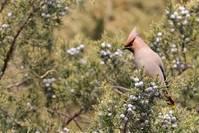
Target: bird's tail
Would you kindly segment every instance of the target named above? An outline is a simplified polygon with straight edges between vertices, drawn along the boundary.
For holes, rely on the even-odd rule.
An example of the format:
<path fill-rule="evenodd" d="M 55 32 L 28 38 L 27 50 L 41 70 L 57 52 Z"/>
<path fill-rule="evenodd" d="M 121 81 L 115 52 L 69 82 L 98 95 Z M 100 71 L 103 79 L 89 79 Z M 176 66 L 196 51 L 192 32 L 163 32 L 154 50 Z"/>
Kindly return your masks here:
<path fill-rule="evenodd" d="M 168 92 L 167 90 L 163 90 L 163 96 L 166 98 L 167 104 L 171 105 L 175 105 L 175 102 L 171 96 Z M 165 84 L 167 89 L 169 89 L 169 83 L 166 78 L 165 72 L 163 67 L 161 65 L 159 66 L 161 70 L 163 75 L 164 81 Z"/>

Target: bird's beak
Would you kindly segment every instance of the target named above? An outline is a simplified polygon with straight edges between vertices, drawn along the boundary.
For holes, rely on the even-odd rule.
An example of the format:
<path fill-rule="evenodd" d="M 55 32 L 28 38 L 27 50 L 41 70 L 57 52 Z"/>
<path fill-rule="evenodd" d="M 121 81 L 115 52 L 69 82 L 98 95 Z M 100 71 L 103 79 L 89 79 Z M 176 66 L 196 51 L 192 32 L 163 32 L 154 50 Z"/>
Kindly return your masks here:
<path fill-rule="evenodd" d="M 124 46 L 122 50 L 130 50 L 131 48 L 132 47 Z"/>
<path fill-rule="evenodd" d="M 134 51 L 131 46 L 125 45 L 127 46 L 124 46 L 122 50 L 128 50 L 132 52 L 133 54 L 134 52 Z"/>

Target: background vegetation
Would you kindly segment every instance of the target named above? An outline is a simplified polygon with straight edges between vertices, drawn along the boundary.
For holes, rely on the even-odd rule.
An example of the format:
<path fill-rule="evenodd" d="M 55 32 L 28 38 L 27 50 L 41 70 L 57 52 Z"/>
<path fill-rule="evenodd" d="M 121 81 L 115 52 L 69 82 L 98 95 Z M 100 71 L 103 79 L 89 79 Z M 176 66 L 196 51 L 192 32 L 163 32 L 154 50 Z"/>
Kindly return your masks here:
<path fill-rule="evenodd" d="M 33 132 L 37 133 L 50 132 L 125 132 L 199 132 L 199 69 L 198 71 L 199 63 L 199 40 L 198 36 L 199 30 L 199 3 L 197 0 L 187 1 L 172 1 L 155 0 L 151 1 L 137 0 L 87 0 L 1 0 L 0 5 L 0 109 L 0 132 Z M 158 81 L 144 76 L 142 72 L 136 69 L 132 62 L 133 58 L 132 54 L 122 50 L 123 44 L 129 33 L 134 26 L 137 26 L 139 34 L 150 46 L 150 47 L 160 55 L 166 67 L 166 73 L 169 84 L 168 93 L 175 101 L 175 106 L 169 105 L 162 95 L 162 91 L 166 88 L 160 85 Z"/>

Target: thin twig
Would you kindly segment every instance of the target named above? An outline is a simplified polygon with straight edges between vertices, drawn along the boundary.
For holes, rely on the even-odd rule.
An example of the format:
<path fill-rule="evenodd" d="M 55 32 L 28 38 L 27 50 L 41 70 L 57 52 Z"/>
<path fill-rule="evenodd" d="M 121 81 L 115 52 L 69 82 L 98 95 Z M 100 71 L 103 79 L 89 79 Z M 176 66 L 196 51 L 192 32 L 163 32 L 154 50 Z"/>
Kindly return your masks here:
<path fill-rule="evenodd" d="M 83 130 L 79 124 L 76 119 L 72 120 L 74 121 L 76 125 L 80 130 L 80 131 L 84 131 Z"/>
<path fill-rule="evenodd" d="M 127 133 L 128 121 L 128 119 L 124 124 L 124 129 L 123 127 L 122 133 Z"/>
<path fill-rule="evenodd" d="M 7 68 L 8 64 L 8 63 L 10 60 L 12 56 L 16 46 L 17 37 L 18 38 L 20 34 L 23 30 L 31 17 L 32 17 L 33 13 L 32 11 L 28 16 L 24 22 L 17 31 L 16 35 L 15 35 L 10 47 L 8 53 L 7 51 L 6 57 L 5 57 L 3 66 L 1 72 L 0 79 L 0 81 L 3 76 Z"/>
<path fill-rule="evenodd" d="M 44 73 L 44 74 L 40 76 L 41 79 L 45 78 L 48 74 L 52 72 L 56 72 L 56 70 L 52 69 L 53 70 L 49 70 Z"/>
<path fill-rule="evenodd" d="M 29 79 L 30 81 L 29 77 L 28 79 L 25 79 L 12 85 L 10 85 L 7 87 L 5 88 L 8 89 L 15 88 L 20 86 L 28 82 Z"/>
<path fill-rule="evenodd" d="M 117 92 L 122 93 L 129 92 L 130 90 L 129 89 L 119 85 L 112 85 L 112 86 L 113 89 L 117 89 Z M 117 84 L 113 79 L 109 79 L 112 84 Z"/>
<path fill-rule="evenodd" d="M 124 93 L 116 89 L 113 90 L 120 95 L 124 95 Z"/>
<path fill-rule="evenodd" d="M 4 60 L 4 62 L 1 72 L 0 77 L 0 81 L 4 75 L 7 68 L 8 64 L 10 60 L 13 55 L 16 45 L 16 42 L 19 36 L 28 23 L 30 19 L 39 8 L 38 6 L 38 8 L 34 8 L 34 5 L 32 9 L 32 10 L 29 14 L 27 18 L 25 19 L 23 23 L 19 28 L 17 31 L 15 36 L 14 37 L 12 43 L 11 41 L 11 45 L 8 51 Z"/>
<path fill-rule="evenodd" d="M 7 4 L 8 2 L 8 0 L 4 0 L 1 2 L 0 13 L 1 13 Z"/>
<path fill-rule="evenodd" d="M 79 130 L 83 132 L 83 130 L 76 119 L 72 120 L 74 121 L 76 125 L 79 129 Z M 70 113 L 65 107 L 65 111 L 70 115 Z M 80 117 L 80 116 L 79 115 L 79 117 Z M 66 120 L 65 121 L 66 123 Z"/>
<path fill-rule="evenodd" d="M 84 110 L 82 107 L 78 112 L 74 113 L 66 122 L 66 126 L 67 125 L 73 120 L 81 115 Z"/>
<path fill-rule="evenodd" d="M 62 112 L 55 111 L 50 109 L 47 110 L 52 113 L 56 113 L 57 115 L 64 116 L 65 118 L 69 118 L 69 119 L 65 122 L 67 126 L 70 122 L 67 124 L 67 123 L 70 119 L 72 120 L 71 121 L 73 120 L 78 128 L 81 130 L 79 131 L 83 131 L 83 130 L 75 118 L 77 117 L 80 115 L 79 113 L 79 115 L 75 117 L 74 116 L 75 114 L 71 117 L 71 116 L 66 114 Z M 71 119 L 73 117 L 74 117 L 74 118 L 74 119 Z M 78 113 L 77 111 L 76 115 Z"/>
<path fill-rule="evenodd" d="M 120 129 L 122 133 L 127 133 L 128 127 L 128 125 L 129 119 L 125 120 L 124 119 L 124 124 L 123 128 Z M 128 113 L 127 108 L 124 113 L 124 114 L 128 119 Z"/>
<path fill-rule="evenodd" d="M 121 92 L 125 93 L 123 92 L 129 92 L 130 90 L 129 89 L 122 86 L 116 85 L 117 86 L 113 86 L 111 87 L 115 88 Z"/>

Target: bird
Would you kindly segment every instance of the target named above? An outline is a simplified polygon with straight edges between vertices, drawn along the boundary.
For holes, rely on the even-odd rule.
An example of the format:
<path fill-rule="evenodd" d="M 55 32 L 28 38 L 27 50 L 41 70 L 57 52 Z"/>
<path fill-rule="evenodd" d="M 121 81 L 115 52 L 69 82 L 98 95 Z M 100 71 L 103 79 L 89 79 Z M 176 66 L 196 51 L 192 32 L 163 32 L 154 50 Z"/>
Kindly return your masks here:
<path fill-rule="evenodd" d="M 164 66 L 160 56 L 147 45 L 137 32 L 136 27 L 130 32 L 130 33 L 126 42 L 125 44 L 124 42 L 124 49 L 126 49 L 132 52 L 134 56 L 134 60 L 135 66 L 139 69 L 143 69 L 144 74 L 149 76 L 153 78 L 158 78 L 161 83 L 166 85 L 167 89 L 168 88 L 168 84 L 166 80 L 166 78 Z M 170 104 L 174 104 L 174 102 L 173 100 L 166 90 L 164 90 L 163 93 L 164 95 L 170 103 Z"/>

